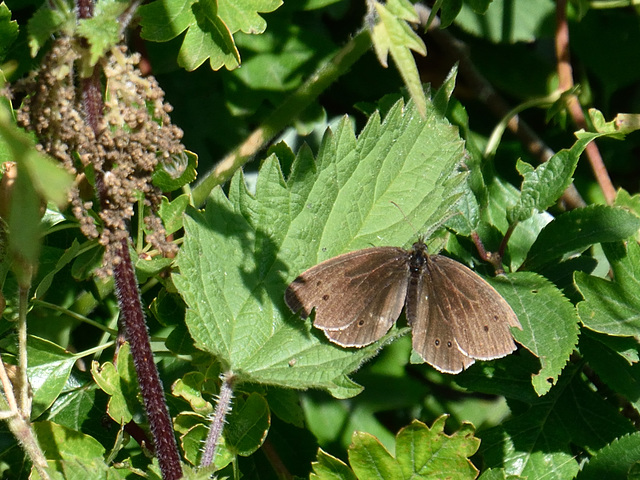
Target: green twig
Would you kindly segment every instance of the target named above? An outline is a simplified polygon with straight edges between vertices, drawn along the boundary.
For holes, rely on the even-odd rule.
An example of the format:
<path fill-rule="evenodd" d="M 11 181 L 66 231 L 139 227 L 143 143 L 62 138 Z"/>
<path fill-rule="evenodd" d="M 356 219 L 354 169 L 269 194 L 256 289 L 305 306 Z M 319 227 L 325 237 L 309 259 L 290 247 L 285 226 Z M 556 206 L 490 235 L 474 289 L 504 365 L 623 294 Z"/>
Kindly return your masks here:
<path fill-rule="evenodd" d="M 355 36 L 328 62 L 322 66 L 295 92 L 282 103 L 257 129 L 252 132 L 242 144 L 237 147 L 211 170 L 193 190 L 193 203 L 197 206 L 202 205 L 213 188 L 224 183 L 269 141 L 279 133 L 339 77 L 348 71 L 351 66 L 371 47 L 371 38 L 368 30 L 364 29 Z"/>

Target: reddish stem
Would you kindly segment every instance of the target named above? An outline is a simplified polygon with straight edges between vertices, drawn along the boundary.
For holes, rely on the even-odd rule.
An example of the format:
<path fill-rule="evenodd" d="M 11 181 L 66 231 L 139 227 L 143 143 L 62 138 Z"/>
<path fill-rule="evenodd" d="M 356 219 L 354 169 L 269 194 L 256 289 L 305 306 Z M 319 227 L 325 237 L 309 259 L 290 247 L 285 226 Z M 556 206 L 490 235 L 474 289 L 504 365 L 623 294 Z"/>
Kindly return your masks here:
<path fill-rule="evenodd" d="M 556 11 L 556 31 L 555 42 L 557 61 L 557 68 L 559 80 L 559 90 L 568 91 L 574 86 L 569 49 L 569 31 L 566 13 L 567 0 L 558 0 Z M 614 204 L 616 193 L 596 143 L 592 142 L 586 147 L 585 152 L 595 177 L 602 191 L 608 205 Z M 578 128 L 588 129 L 585 117 L 577 96 L 571 94 L 567 103 L 568 110 Z"/>
<path fill-rule="evenodd" d="M 119 256 L 122 261 L 114 266 L 115 285 L 124 327 L 130 345 L 139 384 L 163 479 L 168 480 L 177 480 L 182 478 L 182 471 L 171 419 L 164 397 L 164 390 L 156 367 L 143 312 L 135 272 L 129 253 L 127 239 L 123 239 L 120 248 Z M 87 123 L 92 129 L 96 138 L 100 135 L 99 126 L 104 107 L 99 68 L 95 68 L 91 77 L 81 80 L 82 97 Z M 93 11 L 93 0 L 77 0 L 79 18 L 91 18 Z M 96 187 L 100 203 L 104 206 L 105 194 L 101 172 L 96 172 Z"/>

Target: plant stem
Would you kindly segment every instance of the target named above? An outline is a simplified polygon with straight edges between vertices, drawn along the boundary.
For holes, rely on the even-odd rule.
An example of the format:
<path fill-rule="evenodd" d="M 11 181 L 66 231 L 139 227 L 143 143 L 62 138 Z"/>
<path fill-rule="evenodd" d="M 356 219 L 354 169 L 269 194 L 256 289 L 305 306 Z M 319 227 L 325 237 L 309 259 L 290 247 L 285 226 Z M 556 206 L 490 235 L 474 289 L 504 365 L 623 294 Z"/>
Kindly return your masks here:
<path fill-rule="evenodd" d="M 558 0 L 556 6 L 556 27 L 555 42 L 557 61 L 557 68 L 559 80 L 559 90 L 564 91 L 570 90 L 574 85 L 570 60 L 569 39 L 569 30 L 566 13 L 567 0 Z M 615 199 L 616 192 L 595 142 L 590 142 L 585 149 L 585 153 L 590 163 L 592 170 L 608 205 L 612 205 Z M 582 108 L 576 95 L 571 95 L 567 102 L 567 108 L 577 127 L 588 130 L 588 126 Z"/>
<path fill-rule="evenodd" d="M 137 286 L 135 274 L 129 253 L 127 240 L 123 239 L 120 254 L 121 262 L 114 267 L 117 295 L 121 310 L 127 338 L 130 344 L 139 384 L 154 441 L 155 449 L 164 480 L 176 480 L 183 477 L 171 420 L 164 396 L 164 392 L 154 360 Z"/>
<path fill-rule="evenodd" d="M 232 372 L 225 372 L 222 376 L 222 381 L 217 405 L 214 412 L 212 421 L 203 451 L 200 467 L 206 467 L 212 464 L 215 458 L 217 449 L 224 426 L 226 417 L 231 409 L 231 402 L 233 398 L 233 385 L 235 381 L 235 377 Z"/>
<path fill-rule="evenodd" d="M 261 125 L 248 136 L 246 140 L 215 166 L 192 191 L 194 205 L 201 206 L 213 188 L 225 182 L 269 141 L 283 129 L 309 105 L 340 76 L 347 72 L 350 67 L 371 47 L 371 39 L 368 30 L 364 29 L 357 34 L 329 61 L 312 74 L 304 84 L 278 107 L 272 113 Z"/>
<path fill-rule="evenodd" d="M 154 446 L 164 480 L 176 480 L 182 477 L 182 470 L 171 419 L 164 397 L 164 390 L 154 360 L 143 312 L 133 265 L 128 251 L 128 241 L 125 237 L 121 242 L 119 256 L 121 261 L 114 266 L 114 273 L 116 290 L 126 335 L 131 347 L 131 351 L 146 412 L 154 442 Z M 83 103 L 87 122 L 93 130 L 95 137 L 99 138 L 99 126 L 104 107 L 99 70 L 97 66 L 90 77 L 81 79 Z M 78 0 L 78 10 L 80 18 L 90 18 L 93 13 L 93 4 L 91 0 Z M 96 187 L 98 196 L 103 207 L 105 195 L 102 174 L 96 172 Z"/>

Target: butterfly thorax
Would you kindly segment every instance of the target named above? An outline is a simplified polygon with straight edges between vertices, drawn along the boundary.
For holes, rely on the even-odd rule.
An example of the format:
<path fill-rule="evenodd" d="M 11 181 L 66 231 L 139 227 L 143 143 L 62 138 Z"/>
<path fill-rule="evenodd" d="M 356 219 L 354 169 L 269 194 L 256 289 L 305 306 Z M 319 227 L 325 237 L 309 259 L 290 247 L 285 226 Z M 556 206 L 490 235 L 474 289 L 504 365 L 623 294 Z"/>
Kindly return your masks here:
<path fill-rule="evenodd" d="M 410 257 L 409 266 L 410 272 L 414 274 L 418 274 L 422 271 L 429 260 L 428 252 L 427 251 L 427 247 L 423 241 L 419 241 L 414 243 L 410 252 Z"/>

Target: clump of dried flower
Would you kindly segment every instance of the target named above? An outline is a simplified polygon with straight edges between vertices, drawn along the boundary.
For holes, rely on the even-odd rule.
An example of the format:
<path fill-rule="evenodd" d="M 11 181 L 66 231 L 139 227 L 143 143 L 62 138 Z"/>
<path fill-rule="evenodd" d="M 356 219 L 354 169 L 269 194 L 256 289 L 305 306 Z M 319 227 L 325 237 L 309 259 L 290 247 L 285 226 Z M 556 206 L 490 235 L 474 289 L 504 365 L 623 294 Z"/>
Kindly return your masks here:
<path fill-rule="evenodd" d="M 98 274 L 111 275 L 113 266 L 120 262 L 119 253 L 123 240 L 129 236 L 127 225 L 134 213 L 133 206 L 141 197 L 151 213 L 143 219 L 150 233 L 145 239 L 163 255 L 175 253 L 175 245 L 166 240 L 165 230 L 155 212 L 161 201 L 161 191 L 152 184 L 152 175 L 159 162 L 168 162 L 185 151 L 181 141 L 183 131 L 170 122 L 171 106 L 164 102 L 164 93 L 153 77 L 143 77 L 137 66 L 140 59 L 139 54 L 129 54 L 124 46 L 115 47 L 102 60 L 101 65 L 105 84 L 104 105 L 97 136 L 86 120 L 76 72 L 81 48 L 73 39 L 61 38 L 56 41 L 44 60 L 41 69 L 13 85 L 13 93 L 24 95 L 23 103 L 16 111 L 18 123 L 26 129 L 36 133 L 41 150 L 60 161 L 69 172 L 76 176 L 76 185 L 70 193 L 71 208 L 85 237 L 97 238 L 105 248 L 103 266 Z M 97 188 L 87 190 L 88 184 Z"/>

